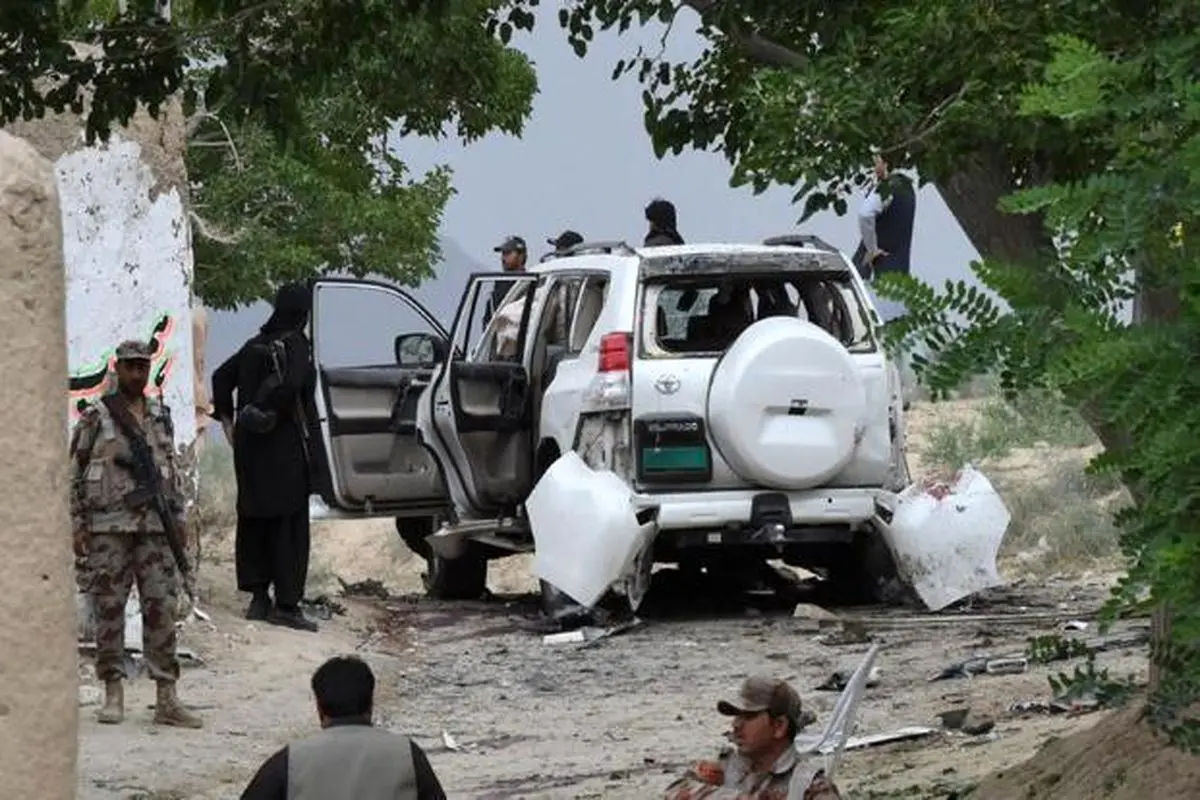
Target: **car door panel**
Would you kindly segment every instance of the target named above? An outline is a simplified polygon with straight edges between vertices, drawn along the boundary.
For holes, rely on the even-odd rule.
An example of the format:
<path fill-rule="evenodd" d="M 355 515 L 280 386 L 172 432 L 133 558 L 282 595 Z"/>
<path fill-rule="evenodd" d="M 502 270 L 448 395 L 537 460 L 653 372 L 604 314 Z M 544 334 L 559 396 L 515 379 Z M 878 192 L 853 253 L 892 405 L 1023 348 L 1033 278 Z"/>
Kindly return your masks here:
<path fill-rule="evenodd" d="M 322 488 L 322 499 L 333 508 L 363 515 L 422 515 L 446 508 L 448 498 L 441 465 L 435 454 L 418 440 L 415 422 L 417 402 L 429 382 L 434 367 L 392 364 L 337 367 L 323 367 L 321 347 L 313 346 L 318 369 L 318 406 L 328 460 L 329 485 Z M 333 287 L 345 292 L 360 287 L 363 291 L 383 292 L 425 314 L 424 310 L 399 289 L 374 282 L 325 279 L 314 284 L 314 323 L 322 312 L 322 288 Z M 430 318 L 431 327 L 443 337 L 445 332 Z"/>
<path fill-rule="evenodd" d="M 480 432 L 510 433 L 529 429 L 531 406 L 529 394 L 530 385 L 526 369 L 522 364 L 457 362 L 452 367 L 451 399 L 455 414 L 455 425 L 459 435 Z"/>
<path fill-rule="evenodd" d="M 472 275 L 456 317 L 450 357 L 433 380 L 429 400 L 436 450 L 453 474 L 447 478 L 457 484 L 449 488 L 461 513 L 481 517 L 508 512 L 522 502 L 529 488 L 532 470 L 533 434 L 530 380 L 524 361 L 528 319 L 538 298 L 526 293 L 515 298 L 510 289 L 509 302 L 524 303 L 520 315 L 511 310 L 493 315 L 477 342 L 472 335 L 479 305 L 499 281 L 534 284 L 537 275 Z M 489 332 L 494 331 L 502 315 L 510 321 L 519 315 L 514 358 L 501 358 L 490 345 Z"/>

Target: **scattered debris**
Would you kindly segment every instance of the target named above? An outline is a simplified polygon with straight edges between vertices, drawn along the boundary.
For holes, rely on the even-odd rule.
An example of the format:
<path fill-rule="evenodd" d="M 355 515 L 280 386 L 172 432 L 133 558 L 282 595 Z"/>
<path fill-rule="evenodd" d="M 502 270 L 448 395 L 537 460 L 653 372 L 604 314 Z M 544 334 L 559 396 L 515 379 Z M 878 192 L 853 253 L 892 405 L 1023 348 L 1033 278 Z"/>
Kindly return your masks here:
<path fill-rule="evenodd" d="M 347 584 L 341 577 L 335 576 L 341 588 L 342 595 L 346 597 L 366 597 L 386 600 L 391 598 L 391 594 L 381 581 L 374 579 L 368 579 Z"/>
<path fill-rule="evenodd" d="M 995 720 L 990 717 L 974 714 L 969 707 L 962 707 L 943 712 L 937 715 L 941 721 L 944 728 L 948 730 L 960 731 L 968 735 L 977 736 L 990 732 L 995 726 Z"/>
<path fill-rule="evenodd" d="M 841 620 L 837 615 L 817 605 L 805 603 L 801 603 L 794 607 L 792 618 L 802 621 L 798 628 L 805 631 L 817 631 L 840 624 Z"/>
<path fill-rule="evenodd" d="M 341 616 L 347 612 L 344 605 L 323 594 L 311 599 L 304 599 L 301 603 L 302 608 L 315 617 L 322 620 L 330 620 L 334 615 Z"/>
<path fill-rule="evenodd" d="M 1064 624 L 1063 629 L 1067 631 L 1085 631 L 1088 627 L 1088 622 L 1077 620 L 1070 620 Z"/>
<path fill-rule="evenodd" d="M 1052 700 L 1048 701 L 1034 700 L 1015 703 L 1008 707 L 1008 711 L 1013 714 L 1026 715 L 1030 714 L 1049 715 L 1065 714 L 1073 716 L 1092 712 L 1100 709 L 1100 702 L 1095 697 L 1072 700 Z"/>
<path fill-rule="evenodd" d="M 442 730 L 441 735 L 442 743 L 447 750 L 456 752 L 461 751 L 462 747 L 451 735 L 448 731 Z"/>
<path fill-rule="evenodd" d="M 626 632 L 640 625 L 642 621 L 636 617 L 631 620 L 605 628 L 593 626 L 584 626 L 574 630 L 547 634 L 543 636 L 543 643 L 553 645 L 577 643 L 581 649 L 592 646 L 603 640 Z"/>
<path fill-rule="evenodd" d="M 1019 674 L 1028 670 L 1028 659 L 1022 655 L 1013 655 L 998 657 L 976 657 L 950 666 L 931 677 L 930 682 L 934 681 L 974 676 L 978 675 Z"/>
<path fill-rule="evenodd" d="M 815 689 L 819 691 L 843 691 L 848 684 L 853 674 L 853 670 L 839 670 L 834 673 Z M 873 688 L 879 684 L 880 674 L 878 667 L 872 667 L 867 676 L 865 687 Z"/>
<path fill-rule="evenodd" d="M 926 737 L 936 733 L 937 729 L 924 726 L 908 726 L 890 732 L 851 737 L 846 742 L 843 750 L 854 750 L 861 749 Z"/>

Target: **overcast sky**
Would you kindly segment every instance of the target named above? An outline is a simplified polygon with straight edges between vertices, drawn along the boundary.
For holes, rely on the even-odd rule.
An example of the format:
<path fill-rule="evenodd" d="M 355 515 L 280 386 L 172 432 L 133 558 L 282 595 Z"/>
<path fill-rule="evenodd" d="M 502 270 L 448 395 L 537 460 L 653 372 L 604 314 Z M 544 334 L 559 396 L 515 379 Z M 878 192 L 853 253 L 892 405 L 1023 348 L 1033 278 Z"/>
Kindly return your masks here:
<path fill-rule="evenodd" d="M 499 263 L 491 250 L 509 232 L 525 236 L 536 259 L 546 248 L 543 240 L 570 226 L 591 240 L 619 238 L 638 243 L 644 234 L 643 207 L 659 194 L 677 205 L 680 232 L 687 241 L 754 241 L 795 230 L 800 208 L 790 202 L 794 188 L 781 188 L 756 196 L 748 189 L 729 188 L 730 166 L 716 154 L 689 152 L 656 160 L 643 125 L 641 87 L 633 76 L 613 82 L 610 75 L 617 60 L 630 55 L 641 41 L 656 46 L 661 30 L 632 30 L 623 36 L 598 34 L 586 58 L 578 59 L 568 45 L 552 8 L 542 7 L 536 32 L 513 40 L 536 64 L 540 89 L 523 137 L 493 135 L 464 148 L 453 141 L 409 139 L 398 142 L 394 152 L 419 173 L 441 163 L 453 168 L 456 191 L 446 210 L 441 235 L 463 249 L 447 247 L 451 260 L 476 262 L 445 264 L 444 279 L 422 287 L 421 294 L 451 308 L 462 289 L 463 276 L 481 264 L 490 269 Z M 966 265 L 978 256 L 934 189 L 927 187 L 919 194 L 913 255 L 914 274 L 939 283 L 946 278 L 970 277 Z M 388 348 L 396 327 L 376 314 L 359 313 L 348 308 L 338 315 L 336 351 L 338 362 L 353 363 L 354 342 L 374 341 L 373 353 Z M 262 305 L 234 313 L 212 313 L 207 367 L 211 370 L 265 319 L 267 309 Z M 810 219 L 802 228 L 851 253 L 858 244 L 854 214 L 840 218 L 830 212 Z M 681 58 L 699 53 L 702 42 L 681 19 L 672 34 L 667 53 Z"/>

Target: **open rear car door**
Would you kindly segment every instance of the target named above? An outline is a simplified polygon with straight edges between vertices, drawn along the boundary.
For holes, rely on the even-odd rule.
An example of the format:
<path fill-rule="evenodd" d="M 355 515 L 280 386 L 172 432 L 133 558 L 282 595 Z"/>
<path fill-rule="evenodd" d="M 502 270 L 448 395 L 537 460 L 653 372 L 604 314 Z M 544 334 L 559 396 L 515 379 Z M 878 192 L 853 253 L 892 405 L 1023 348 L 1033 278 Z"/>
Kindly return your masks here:
<path fill-rule="evenodd" d="M 426 401 L 422 402 L 422 430 L 432 429 L 429 443 L 445 467 L 447 487 L 458 514 L 479 520 L 512 516 L 531 490 L 535 404 L 525 357 L 529 351 L 530 321 L 539 311 L 543 293 L 535 289 L 541 276 L 523 273 L 472 274 L 457 314 L 444 367 L 434 376 Z"/>
<path fill-rule="evenodd" d="M 429 516 L 445 509 L 449 503 L 439 462 L 433 453 L 419 442 L 416 425 L 418 403 L 448 347 L 448 334 L 430 313 L 404 291 L 384 283 L 362 280 L 330 278 L 314 282 L 310 335 L 317 369 L 316 400 L 324 448 L 314 448 L 314 452 L 323 451 L 328 479 L 319 489 L 323 500 L 339 516 Z"/>

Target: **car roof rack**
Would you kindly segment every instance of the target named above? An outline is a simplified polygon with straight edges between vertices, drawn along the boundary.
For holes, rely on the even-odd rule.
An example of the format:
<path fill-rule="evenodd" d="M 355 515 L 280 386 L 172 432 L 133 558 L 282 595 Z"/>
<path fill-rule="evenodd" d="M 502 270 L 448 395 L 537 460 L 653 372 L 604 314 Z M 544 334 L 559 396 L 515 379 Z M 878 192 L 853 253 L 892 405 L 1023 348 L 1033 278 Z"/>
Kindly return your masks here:
<path fill-rule="evenodd" d="M 597 253 L 627 255 L 635 255 L 636 251 L 629 244 L 622 240 L 612 240 L 610 241 L 582 242 L 572 246 L 561 252 L 553 251 L 543 256 L 539 261 L 544 262 L 557 258 L 569 257 L 589 253 Z"/>
<path fill-rule="evenodd" d="M 786 234 L 765 239 L 762 244 L 768 246 L 784 246 L 813 248 L 835 253 L 839 252 L 836 248 L 818 236 L 807 234 Z"/>

